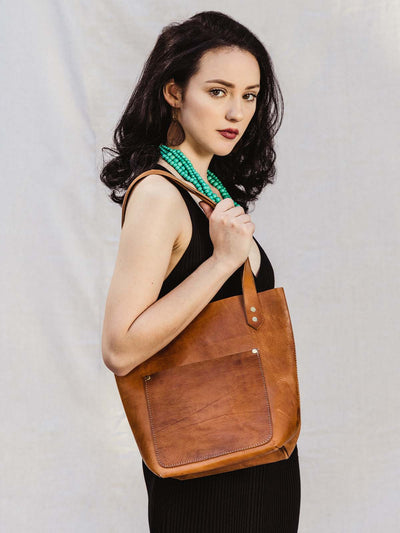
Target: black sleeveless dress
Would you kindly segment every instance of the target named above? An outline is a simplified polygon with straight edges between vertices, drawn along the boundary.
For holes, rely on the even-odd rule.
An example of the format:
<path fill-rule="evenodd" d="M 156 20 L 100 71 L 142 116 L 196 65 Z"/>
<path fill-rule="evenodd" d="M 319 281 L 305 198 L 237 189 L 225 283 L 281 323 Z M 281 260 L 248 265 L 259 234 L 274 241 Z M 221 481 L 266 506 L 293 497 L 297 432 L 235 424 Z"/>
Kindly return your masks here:
<path fill-rule="evenodd" d="M 203 477 L 184 480 L 157 477 L 142 460 L 143 471 L 148 494 L 148 518 L 151 533 L 296 533 L 298 529 L 301 490 L 298 451 L 296 446 L 291 456 L 281 461 Z M 172 182 L 181 193 L 190 214 L 192 225 L 192 238 L 182 257 L 163 283 L 158 299 L 162 297 L 177 286 L 213 253 L 213 246 L 209 234 L 209 223 L 208 218 L 187 190 Z M 256 239 L 261 255 L 261 263 L 259 271 L 255 277 L 257 292 L 274 288 L 274 270 L 265 252 Z M 241 280 L 244 264 L 224 283 L 211 301 L 242 294 Z M 168 170 L 162 166 L 157 164 L 155 168 Z"/>

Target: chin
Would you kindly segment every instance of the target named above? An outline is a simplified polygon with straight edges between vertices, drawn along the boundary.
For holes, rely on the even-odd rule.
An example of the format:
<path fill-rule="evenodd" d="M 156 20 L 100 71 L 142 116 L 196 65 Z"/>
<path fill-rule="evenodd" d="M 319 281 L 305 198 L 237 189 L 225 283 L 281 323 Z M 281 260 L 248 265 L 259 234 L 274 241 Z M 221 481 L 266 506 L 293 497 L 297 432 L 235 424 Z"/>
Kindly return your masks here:
<path fill-rule="evenodd" d="M 235 146 L 230 146 L 232 147 L 218 148 L 216 147 L 214 151 L 214 154 L 218 156 L 223 157 L 229 155 L 232 151 L 234 147 Z"/>

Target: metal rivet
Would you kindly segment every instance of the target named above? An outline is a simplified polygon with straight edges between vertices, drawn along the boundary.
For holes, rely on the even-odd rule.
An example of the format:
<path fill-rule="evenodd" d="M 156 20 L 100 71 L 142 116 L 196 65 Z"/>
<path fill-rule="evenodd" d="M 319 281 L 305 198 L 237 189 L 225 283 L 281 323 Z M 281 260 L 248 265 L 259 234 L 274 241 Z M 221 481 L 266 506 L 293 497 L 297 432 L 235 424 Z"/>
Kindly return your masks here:
<path fill-rule="evenodd" d="M 252 353 L 258 353 L 258 350 L 254 348 L 253 350 L 252 348 Z"/>
<path fill-rule="evenodd" d="M 151 376 L 149 375 L 145 376 L 144 378 L 146 381 L 151 379 Z"/>
<path fill-rule="evenodd" d="M 255 323 L 256 322 L 258 321 L 257 317 L 252 317 L 252 319 Z"/>
<path fill-rule="evenodd" d="M 250 310 L 253 312 L 257 311 L 255 310 L 257 309 L 253 306 L 249 308 L 251 309 Z"/>

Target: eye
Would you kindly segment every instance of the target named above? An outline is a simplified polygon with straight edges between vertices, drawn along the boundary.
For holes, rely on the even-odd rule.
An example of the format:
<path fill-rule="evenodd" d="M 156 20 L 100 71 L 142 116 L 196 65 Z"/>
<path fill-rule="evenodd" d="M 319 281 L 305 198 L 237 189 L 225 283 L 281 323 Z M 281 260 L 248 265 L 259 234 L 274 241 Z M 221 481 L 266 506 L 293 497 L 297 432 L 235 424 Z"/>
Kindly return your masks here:
<path fill-rule="evenodd" d="M 255 101 L 257 97 L 257 94 L 252 93 L 248 93 L 244 96 L 254 96 L 252 97 L 254 98 L 250 99 L 247 98 L 248 101 Z"/>
<path fill-rule="evenodd" d="M 209 93 L 213 95 L 212 96 L 216 97 L 214 96 L 218 96 L 214 94 L 215 90 L 217 92 L 225 92 L 221 89 L 212 89 L 208 92 L 211 92 Z"/>

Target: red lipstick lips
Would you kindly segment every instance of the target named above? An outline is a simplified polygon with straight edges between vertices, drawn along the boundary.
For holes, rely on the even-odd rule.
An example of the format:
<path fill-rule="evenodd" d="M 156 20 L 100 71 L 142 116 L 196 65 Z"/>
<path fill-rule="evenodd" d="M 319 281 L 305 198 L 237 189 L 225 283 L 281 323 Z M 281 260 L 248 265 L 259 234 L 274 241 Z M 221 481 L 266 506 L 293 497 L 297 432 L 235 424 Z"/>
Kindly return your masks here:
<path fill-rule="evenodd" d="M 234 129 L 228 128 L 230 129 L 220 130 L 216 130 L 218 131 L 226 138 L 230 139 L 234 139 L 238 134 L 240 132 L 236 129 Z"/>

